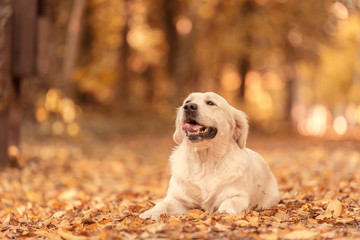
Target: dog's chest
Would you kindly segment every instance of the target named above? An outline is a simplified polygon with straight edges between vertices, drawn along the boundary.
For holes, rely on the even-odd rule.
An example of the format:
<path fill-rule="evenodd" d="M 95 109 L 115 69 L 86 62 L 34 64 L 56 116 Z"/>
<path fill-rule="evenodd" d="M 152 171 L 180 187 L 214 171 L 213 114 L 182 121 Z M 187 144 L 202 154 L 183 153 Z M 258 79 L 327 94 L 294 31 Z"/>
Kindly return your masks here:
<path fill-rule="evenodd" d="M 185 191 L 190 198 L 198 204 L 200 208 L 207 209 L 212 208 L 212 204 L 213 205 L 218 195 L 221 190 L 221 186 L 224 182 L 224 179 L 220 179 L 221 177 L 215 174 L 206 174 L 202 175 L 196 175 L 190 176 L 183 180 L 183 186 Z"/>

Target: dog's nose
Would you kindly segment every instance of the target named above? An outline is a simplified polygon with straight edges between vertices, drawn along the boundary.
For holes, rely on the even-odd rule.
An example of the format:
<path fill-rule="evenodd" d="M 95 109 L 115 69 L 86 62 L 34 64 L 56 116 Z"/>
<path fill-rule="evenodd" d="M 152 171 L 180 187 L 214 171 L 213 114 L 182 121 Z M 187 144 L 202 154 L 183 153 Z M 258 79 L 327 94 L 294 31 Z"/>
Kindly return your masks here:
<path fill-rule="evenodd" d="M 197 111 L 197 109 L 198 107 L 196 103 L 188 103 L 183 106 L 185 107 L 183 107 L 186 112 L 193 112 Z"/>

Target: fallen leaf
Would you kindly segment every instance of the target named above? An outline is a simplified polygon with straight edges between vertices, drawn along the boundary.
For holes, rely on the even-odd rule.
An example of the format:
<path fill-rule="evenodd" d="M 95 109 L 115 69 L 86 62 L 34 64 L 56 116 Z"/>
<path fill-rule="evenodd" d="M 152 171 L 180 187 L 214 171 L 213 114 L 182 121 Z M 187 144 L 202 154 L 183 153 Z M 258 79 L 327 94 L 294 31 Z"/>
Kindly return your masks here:
<path fill-rule="evenodd" d="M 352 218 L 337 218 L 336 221 L 338 223 L 347 224 L 355 220 Z"/>
<path fill-rule="evenodd" d="M 204 230 L 209 228 L 210 227 L 204 224 L 200 223 L 201 224 L 196 224 L 196 228 L 201 229 L 199 230 Z"/>
<path fill-rule="evenodd" d="M 186 215 L 189 217 L 194 218 L 201 218 L 204 213 L 204 212 L 198 209 L 191 209 L 193 210 L 189 210 Z"/>
<path fill-rule="evenodd" d="M 54 218 L 59 218 L 65 215 L 67 213 L 64 211 L 59 211 L 55 213 L 51 216 Z"/>
<path fill-rule="evenodd" d="M 239 220 L 234 223 L 238 225 L 238 226 L 245 227 L 250 225 L 250 223 L 246 220 Z"/>
<path fill-rule="evenodd" d="M 329 216 L 335 218 L 339 217 L 341 214 L 342 209 L 342 205 L 340 201 L 336 199 L 335 200 L 331 200 L 328 204 L 328 206 L 326 210 L 324 215 L 327 217 Z"/>
<path fill-rule="evenodd" d="M 66 191 L 59 195 L 59 200 L 66 201 L 71 200 L 75 197 L 78 192 L 76 189 L 70 189 Z"/>
<path fill-rule="evenodd" d="M 259 224 L 259 220 L 258 216 L 255 216 L 247 215 L 246 218 L 249 222 L 250 224 L 250 226 L 255 227 L 257 227 Z"/>
<path fill-rule="evenodd" d="M 312 239 L 318 235 L 320 233 L 306 230 L 296 230 L 282 236 L 281 238 L 287 240 L 303 240 Z"/>
<path fill-rule="evenodd" d="M 226 231 L 230 228 L 228 226 L 218 223 L 217 223 L 212 227 L 212 231 L 221 232 Z"/>
<path fill-rule="evenodd" d="M 98 228 L 98 224 L 96 223 L 89 225 L 85 227 L 85 230 L 90 230 L 97 229 Z"/>
<path fill-rule="evenodd" d="M 113 220 L 109 218 L 110 219 L 105 219 L 99 222 L 99 224 L 105 225 Z"/>
<path fill-rule="evenodd" d="M 75 235 L 68 231 L 62 229 L 58 229 L 58 231 L 57 231 L 59 235 L 63 238 L 67 240 L 84 240 L 88 239 L 87 237 L 83 236 L 79 236 Z"/>
<path fill-rule="evenodd" d="M 151 233 L 156 233 L 162 231 L 166 226 L 166 224 L 164 223 L 155 223 L 150 225 L 149 225 L 144 228 L 144 230 L 145 230 Z"/>

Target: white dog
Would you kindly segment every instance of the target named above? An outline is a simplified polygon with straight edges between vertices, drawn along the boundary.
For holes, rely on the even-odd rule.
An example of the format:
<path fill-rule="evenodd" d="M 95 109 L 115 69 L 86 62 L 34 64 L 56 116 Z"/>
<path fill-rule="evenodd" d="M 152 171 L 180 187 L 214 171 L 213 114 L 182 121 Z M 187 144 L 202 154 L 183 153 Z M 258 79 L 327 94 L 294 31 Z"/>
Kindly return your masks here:
<path fill-rule="evenodd" d="M 277 182 L 265 160 L 257 153 L 245 147 L 248 133 L 248 124 L 246 115 L 241 111 L 229 105 L 225 99 L 214 93 L 209 92 L 205 93 L 192 93 L 185 99 L 184 104 L 177 110 L 176 130 L 173 136 L 174 141 L 179 144 L 170 156 L 170 162 L 172 175 L 166 198 L 139 216 L 144 219 L 148 218 L 159 220 L 161 214 L 172 215 L 184 215 L 188 210 L 196 208 L 207 210 L 211 213 L 217 210 L 222 213 L 238 214 L 245 210 L 269 208 L 277 204 L 280 198 Z"/>

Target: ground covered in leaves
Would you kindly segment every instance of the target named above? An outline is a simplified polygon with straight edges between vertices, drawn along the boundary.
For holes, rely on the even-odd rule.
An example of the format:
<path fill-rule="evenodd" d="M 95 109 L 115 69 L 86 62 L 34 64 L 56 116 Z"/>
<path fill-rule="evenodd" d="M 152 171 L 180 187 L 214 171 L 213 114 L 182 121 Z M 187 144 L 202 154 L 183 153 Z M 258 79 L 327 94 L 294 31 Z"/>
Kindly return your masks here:
<path fill-rule="evenodd" d="M 127 136 L 119 137 L 88 136 L 85 134 L 77 139 L 47 138 L 23 138 L 23 169 L 8 169 L 0 173 L 0 238 L 75 239 L 134 239 L 159 238 L 178 239 L 182 238 L 213 239 L 225 238 L 236 239 L 309 239 L 360 238 L 360 146 L 359 142 L 335 141 L 326 141 L 270 136 L 251 136 L 247 145 L 261 154 L 269 163 L 279 183 L 282 198 L 280 203 L 274 208 L 231 216 L 217 213 L 211 214 L 197 210 L 192 210 L 180 217 L 164 216 L 160 222 L 139 219 L 139 214 L 150 208 L 165 195 L 170 174 L 167 159 L 173 145 L 170 134 L 163 137 L 148 135 Z"/>

